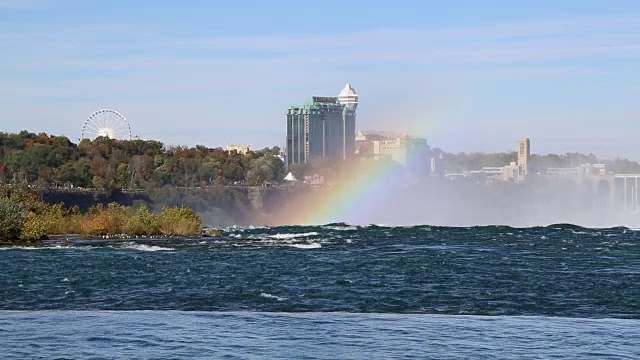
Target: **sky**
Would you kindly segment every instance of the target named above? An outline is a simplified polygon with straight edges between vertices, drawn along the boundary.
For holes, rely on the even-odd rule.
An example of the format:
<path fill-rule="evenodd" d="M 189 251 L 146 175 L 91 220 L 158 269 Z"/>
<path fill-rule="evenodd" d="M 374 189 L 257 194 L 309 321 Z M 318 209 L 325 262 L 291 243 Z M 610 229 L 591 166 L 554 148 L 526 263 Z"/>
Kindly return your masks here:
<path fill-rule="evenodd" d="M 518 137 L 529 136 L 533 153 L 591 152 L 603 158 L 624 157 L 640 161 L 640 1 L 545 0 L 529 1 L 476 0 L 371 2 L 367 1 L 292 1 L 288 0 L 180 1 L 0 0 L 0 131 L 13 132 L 24 130 L 68 136 L 73 142 L 79 139 L 83 122 L 95 109 L 112 108 L 125 115 L 134 134 L 143 139 L 157 139 L 168 145 L 202 145 L 213 147 L 234 143 L 250 144 L 255 148 L 277 145 L 283 147 L 286 131 L 285 108 L 306 102 L 311 95 L 336 95 L 349 81 L 361 97 L 357 113 L 358 130 L 390 130 L 426 137 L 431 145 L 449 151 L 515 151 Z"/>

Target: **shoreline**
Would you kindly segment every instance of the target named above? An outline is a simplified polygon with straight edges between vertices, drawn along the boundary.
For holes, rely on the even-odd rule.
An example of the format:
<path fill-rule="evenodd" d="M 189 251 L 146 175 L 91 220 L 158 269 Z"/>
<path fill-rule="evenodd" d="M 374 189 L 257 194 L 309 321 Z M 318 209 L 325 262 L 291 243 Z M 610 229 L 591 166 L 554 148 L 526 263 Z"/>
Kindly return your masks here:
<path fill-rule="evenodd" d="M 222 235 L 212 235 L 206 234 L 187 236 L 168 236 L 164 235 L 150 236 L 133 236 L 115 235 L 99 237 L 85 237 L 79 234 L 65 234 L 63 235 L 55 235 L 47 236 L 46 238 L 37 240 L 22 240 L 18 239 L 12 240 L 0 240 L 0 248 L 15 247 L 45 247 L 51 244 L 60 243 L 71 241 L 90 242 L 113 241 L 159 241 L 168 240 L 203 239 L 220 237 Z"/>

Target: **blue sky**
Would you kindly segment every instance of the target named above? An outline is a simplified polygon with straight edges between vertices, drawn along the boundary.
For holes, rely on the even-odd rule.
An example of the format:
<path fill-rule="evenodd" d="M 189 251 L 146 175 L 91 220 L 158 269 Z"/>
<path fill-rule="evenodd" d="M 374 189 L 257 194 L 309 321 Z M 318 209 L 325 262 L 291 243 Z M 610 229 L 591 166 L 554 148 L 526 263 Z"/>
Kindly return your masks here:
<path fill-rule="evenodd" d="M 335 95 L 349 80 L 361 96 L 356 127 L 365 130 L 395 130 L 427 137 L 432 145 L 451 151 L 501 151 L 514 149 L 519 136 L 530 136 L 534 153 L 592 152 L 602 157 L 622 156 L 640 161 L 640 1 L 406 1 L 398 0 L 375 5 L 369 1 L 170 1 L 0 0 L 0 131 L 26 130 L 66 135 L 77 141 L 83 121 L 94 109 L 115 108 L 129 118 L 134 135 L 161 140 L 167 144 L 221 146 L 227 143 L 248 143 L 256 147 L 283 145 L 285 133 L 285 110 L 288 105 L 305 102 L 311 95 Z"/>

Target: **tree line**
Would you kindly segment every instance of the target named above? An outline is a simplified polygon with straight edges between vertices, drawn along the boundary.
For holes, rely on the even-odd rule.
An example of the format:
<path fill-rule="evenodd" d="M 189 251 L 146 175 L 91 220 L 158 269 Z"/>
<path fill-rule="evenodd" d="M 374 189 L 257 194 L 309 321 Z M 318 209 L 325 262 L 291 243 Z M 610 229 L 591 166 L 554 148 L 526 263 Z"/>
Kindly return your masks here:
<path fill-rule="evenodd" d="M 166 186 L 183 187 L 196 187 L 214 185 L 229 185 L 233 184 L 260 185 L 270 182 L 278 182 L 285 177 L 285 165 L 279 156 L 280 150 L 277 146 L 243 154 L 218 148 L 213 149 L 202 146 L 189 147 L 173 146 L 165 147 L 163 143 L 155 140 L 118 140 L 101 137 L 91 140 L 85 139 L 76 144 L 70 141 L 67 137 L 23 131 L 19 133 L 0 133 L 0 182 L 21 185 L 30 185 L 42 187 L 61 187 L 92 188 L 106 192 L 118 189 L 154 189 Z"/>

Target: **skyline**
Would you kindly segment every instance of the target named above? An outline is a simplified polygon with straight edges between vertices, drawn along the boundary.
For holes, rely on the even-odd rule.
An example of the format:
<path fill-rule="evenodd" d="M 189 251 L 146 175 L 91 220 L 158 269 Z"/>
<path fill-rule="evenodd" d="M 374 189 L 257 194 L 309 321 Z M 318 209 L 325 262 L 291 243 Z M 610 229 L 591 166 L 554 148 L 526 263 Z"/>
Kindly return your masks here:
<path fill-rule="evenodd" d="M 533 153 L 592 152 L 602 158 L 623 157 L 640 161 L 640 146 L 636 146 L 636 119 L 640 119 L 640 75 L 636 59 L 640 54 L 640 2 L 613 1 L 603 5 L 596 1 L 530 2 L 526 5 L 500 1 L 476 4 L 461 1 L 442 4 L 435 2 L 399 1 L 395 7 L 375 8 L 360 2 L 323 1 L 323 9 L 331 9 L 319 29 L 302 14 L 313 14 L 315 3 L 279 2 L 275 6 L 249 1 L 220 5 L 192 2 L 187 6 L 169 2 L 111 2 L 109 9 L 76 0 L 57 1 L 41 0 L 22 1 L 0 0 L 0 46 L 11 51 L 0 59 L 0 118 L 4 119 L 1 131 L 16 132 L 22 130 L 63 134 L 76 142 L 84 119 L 99 108 L 113 108 L 125 114 L 135 135 L 173 145 L 224 147 L 227 143 L 249 143 L 255 148 L 285 144 L 285 109 L 314 95 L 336 96 L 348 80 L 361 97 L 356 119 L 358 130 L 392 130 L 426 137 L 431 146 L 451 151 L 510 151 L 522 135 L 534 139 Z"/>

